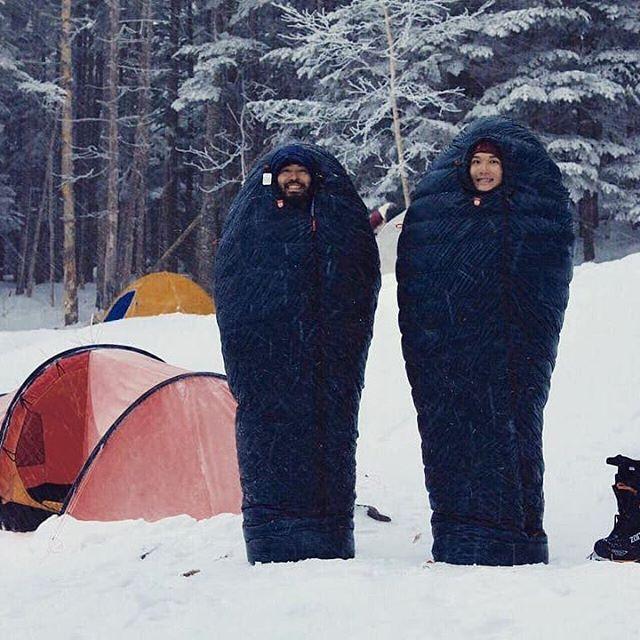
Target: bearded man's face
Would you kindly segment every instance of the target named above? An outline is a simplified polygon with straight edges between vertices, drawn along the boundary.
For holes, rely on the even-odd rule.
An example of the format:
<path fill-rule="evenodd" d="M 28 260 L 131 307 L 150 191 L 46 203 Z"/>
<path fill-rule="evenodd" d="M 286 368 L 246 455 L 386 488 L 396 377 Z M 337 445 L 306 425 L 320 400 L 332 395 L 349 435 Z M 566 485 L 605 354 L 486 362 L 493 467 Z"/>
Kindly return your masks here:
<path fill-rule="evenodd" d="M 277 177 L 277 183 L 285 199 L 295 201 L 302 201 L 309 198 L 312 180 L 309 171 L 305 166 L 296 163 L 292 163 L 283 167 Z"/>

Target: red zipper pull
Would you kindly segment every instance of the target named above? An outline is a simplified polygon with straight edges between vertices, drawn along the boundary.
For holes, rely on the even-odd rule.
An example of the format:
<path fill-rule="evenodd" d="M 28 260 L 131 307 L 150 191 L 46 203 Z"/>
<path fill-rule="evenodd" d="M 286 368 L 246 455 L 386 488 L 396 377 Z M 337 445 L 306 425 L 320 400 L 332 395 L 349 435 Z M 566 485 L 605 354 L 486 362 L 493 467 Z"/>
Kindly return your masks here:
<path fill-rule="evenodd" d="M 311 204 L 310 209 L 311 221 L 311 225 L 312 233 L 315 233 L 317 229 L 317 225 L 315 211 L 315 198 L 313 198 Z"/>

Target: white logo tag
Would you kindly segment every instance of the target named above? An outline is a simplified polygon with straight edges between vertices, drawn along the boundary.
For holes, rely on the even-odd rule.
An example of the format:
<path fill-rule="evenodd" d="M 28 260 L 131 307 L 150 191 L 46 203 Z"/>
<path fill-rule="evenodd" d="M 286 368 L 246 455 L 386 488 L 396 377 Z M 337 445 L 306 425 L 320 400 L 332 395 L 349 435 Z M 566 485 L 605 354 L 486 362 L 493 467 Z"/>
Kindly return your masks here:
<path fill-rule="evenodd" d="M 272 173 L 268 173 L 264 172 L 262 178 L 262 183 L 264 186 L 268 186 L 272 184 Z"/>

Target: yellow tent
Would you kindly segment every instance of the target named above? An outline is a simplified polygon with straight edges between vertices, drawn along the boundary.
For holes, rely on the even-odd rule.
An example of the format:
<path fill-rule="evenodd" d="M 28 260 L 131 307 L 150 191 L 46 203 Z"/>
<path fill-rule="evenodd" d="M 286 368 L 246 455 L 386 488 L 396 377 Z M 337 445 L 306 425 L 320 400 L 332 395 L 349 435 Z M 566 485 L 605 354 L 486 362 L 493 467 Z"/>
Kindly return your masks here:
<path fill-rule="evenodd" d="M 120 293 L 105 314 L 104 322 L 125 318 L 157 315 L 173 313 L 198 314 L 206 315 L 215 313 L 215 306 L 212 299 L 205 290 L 188 278 L 179 274 L 167 272 L 160 272 L 146 275 L 133 282 Z"/>

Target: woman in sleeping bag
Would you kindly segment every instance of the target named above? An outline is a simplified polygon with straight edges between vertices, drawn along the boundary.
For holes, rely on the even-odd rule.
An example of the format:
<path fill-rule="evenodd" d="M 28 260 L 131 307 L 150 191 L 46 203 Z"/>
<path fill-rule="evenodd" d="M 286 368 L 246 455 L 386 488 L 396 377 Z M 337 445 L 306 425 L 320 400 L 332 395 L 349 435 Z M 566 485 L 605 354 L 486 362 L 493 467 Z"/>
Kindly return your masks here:
<path fill-rule="evenodd" d="M 378 252 L 367 211 L 345 171 L 333 156 L 315 146 L 296 144 L 277 149 L 259 161 L 239 193 L 228 215 L 216 259 L 215 298 L 224 358 L 230 386 L 238 402 L 237 440 L 243 499 L 243 528 L 250 563 L 292 561 L 308 558 L 350 558 L 354 556 L 353 513 L 355 494 L 355 457 L 358 410 L 380 281 Z"/>
<path fill-rule="evenodd" d="M 399 317 L 404 358 L 418 417 L 426 484 L 432 510 L 433 560 L 459 564 L 510 565 L 548 562 L 547 538 L 543 528 L 543 411 L 548 395 L 571 280 L 573 235 L 567 195 L 558 169 L 538 139 L 525 128 L 506 118 L 492 117 L 479 120 L 465 129 L 436 161 L 418 185 L 399 240 L 397 266 Z"/>

